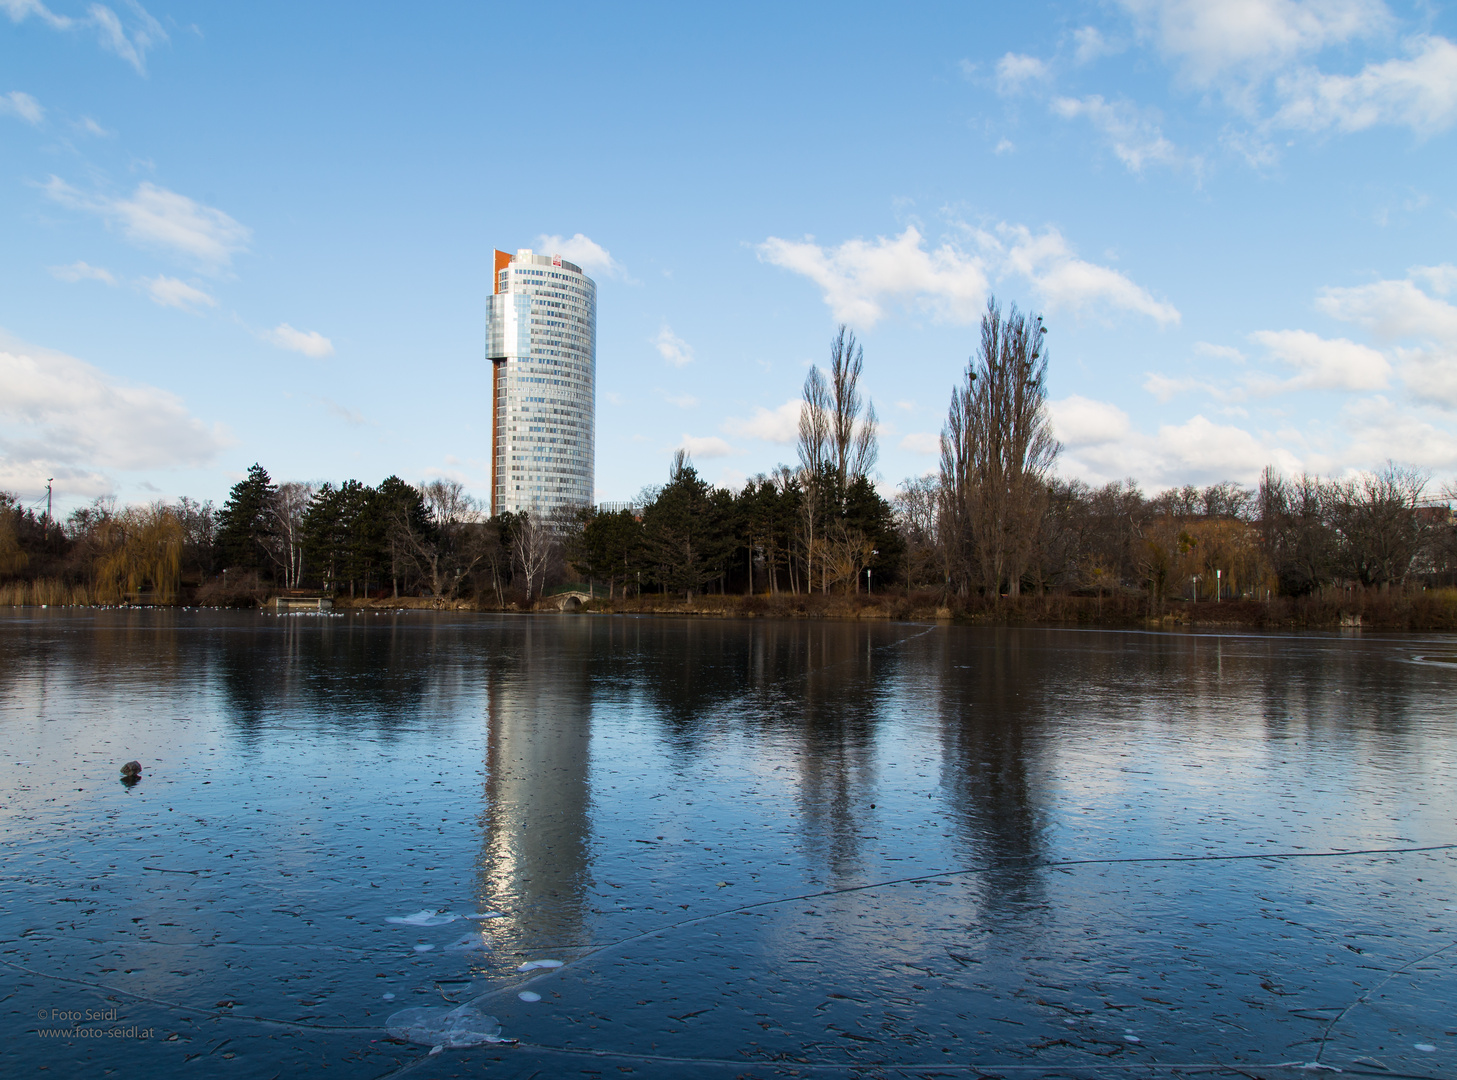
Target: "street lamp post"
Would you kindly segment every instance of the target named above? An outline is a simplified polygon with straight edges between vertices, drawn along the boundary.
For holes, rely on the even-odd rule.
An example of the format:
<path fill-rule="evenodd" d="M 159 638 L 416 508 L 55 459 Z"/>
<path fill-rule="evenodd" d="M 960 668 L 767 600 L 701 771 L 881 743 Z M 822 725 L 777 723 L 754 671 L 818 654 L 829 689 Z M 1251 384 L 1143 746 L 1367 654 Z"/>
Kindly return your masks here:
<path fill-rule="evenodd" d="M 1220 601 L 1222 598 L 1222 570 L 1216 570 L 1216 602 Z"/>

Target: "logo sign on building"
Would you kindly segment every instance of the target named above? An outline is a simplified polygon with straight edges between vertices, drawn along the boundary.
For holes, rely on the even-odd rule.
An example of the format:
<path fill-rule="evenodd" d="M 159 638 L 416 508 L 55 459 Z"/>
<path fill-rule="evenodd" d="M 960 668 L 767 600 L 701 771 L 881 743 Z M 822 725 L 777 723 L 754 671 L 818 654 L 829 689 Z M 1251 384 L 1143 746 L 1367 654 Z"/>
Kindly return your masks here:
<path fill-rule="evenodd" d="M 552 265 L 556 267 L 562 267 L 562 257 L 558 254 L 554 254 L 552 257 Z"/>

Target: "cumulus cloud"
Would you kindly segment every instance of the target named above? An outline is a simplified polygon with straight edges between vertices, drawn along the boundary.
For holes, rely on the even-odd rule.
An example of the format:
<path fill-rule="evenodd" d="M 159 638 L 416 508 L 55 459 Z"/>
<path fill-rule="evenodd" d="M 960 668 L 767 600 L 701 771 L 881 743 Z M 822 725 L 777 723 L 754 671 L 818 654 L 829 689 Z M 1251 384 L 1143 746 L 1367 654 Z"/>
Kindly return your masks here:
<path fill-rule="evenodd" d="M 1027 278 L 1050 307 L 1103 314 L 1113 310 L 1146 315 L 1162 326 L 1178 323 L 1182 317 L 1173 305 L 1159 300 L 1118 271 L 1077 258 L 1071 247 L 1056 228 L 1049 227 L 1036 235 L 1024 226 L 1001 225 L 993 248 L 1001 257 L 1003 269 Z"/>
<path fill-rule="evenodd" d="M 287 323 L 282 323 L 263 335 L 264 339 L 279 348 L 300 353 L 313 358 L 320 359 L 334 354 L 334 347 L 330 339 L 315 331 L 304 331 L 296 329 Z"/>
<path fill-rule="evenodd" d="M 1457 410 L 1457 307 L 1443 298 L 1457 288 L 1457 267 L 1447 263 L 1435 266 L 1413 267 L 1405 280 L 1383 280 L 1359 286 L 1328 288 L 1318 297 L 1317 306 L 1332 317 L 1364 327 L 1381 341 L 1405 343 L 1394 350 L 1398 371 L 1410 394 L 1420 402 Z"/>
<path fill-rule="evenodd" d="M 1168 58 L 1178 64 L 1184 77 L 1197 86 L 1208 86 L 1226 78 L 1257 79 L 1326 47 L 1386 31 L 1392 19 L 1382 0 L 1121 0 L 1121 6 L 1131 14 L 1140 33 Z"/>
<path fill-rule="evenodd" d="M 1154 111 L 1140 108 L 1126 101 L 1109 102 L 1099 95 L 1090 95 L 1082 98 L 1056 97 L 1050 104 L 1051 112 L 1064 119 L 1085 118 L 1109 144 L 1118 158 L 1131 172 L 1141 173 L 1146 165 L 1159 164 L 1178 168 L 1189 162 L 1183 152 L 1164 136 Z"/>
<path fill-rule="evenodd" d="M 1090 441 L 1074 443 L 1075 428 L 1063 435 L 1054 410 L 1054 430 L 1068 446 L 1058 465 L 1061 472 L 1100 484 L 1132 476 L 1154 488 L 1186 483 L 1206 483 L 1229 479 L 1246 483 L 1255 482 L 1265 466 L 1271 464 L 1288 473 L 1301 471 L 1304 464 L 1299 457 L 1269 437 L 1259 436 L 1237 426 L 1214 423 L 1200 413 L 1180 424 L 1162 424 L 1153 435 L 1127 430 L 1117 433 L 1124 417 L 1116 406 L 1086 399 L 1076 407 L 1086 425 L 1082 437 Z"/>
<path fill-rule="evenodd" d="M 103 268 L 92 266 L 84 261 L 79 261 L 63 266 L 49 267 L 50 273 L 59 280 L 74 283 L 84 280 L 97 280 L 113 286 L 117 284 L 116 278 L 108 271 Z"/>
<path fill-rule="evenodd" d="M 1335 318 L 1363 326 L 1382 339 L 1422 338 L 1457 344 L 1457 306 L 1430 295 L 1417 286 L 1411 277 L 1444 284 L 1455 268 L 1445 265 L 1441 267 L 1415 268 L 1407 280 L 1384 280 L 1360 286 L 1326 288 L 1318 298 L 1316 307 Z M 1439 287 L 1432 290 L 1441 294 L 1447 289 Z"/>
<path fill-rule="evenodd" d="M 925 433 L 909 433 L 900 440 L 899 447 L 910 452 L 920 454 L 932 454 L 939 455 L 941 447 L 939 434 Z"/>
<path fill-rule="evenodd" d="M 725 440 L 715 436 L 693 436 L 685 433 L 676 447 L 686 451 L 691 457 L 705 459 L 729 456 L 737 451 Z"/>
<path fill-rule="evenodd" d="M 1050 73 L 1045 62 L 1035 57 L 1008 52 L 996 64 L 996 83 L 998 92 L 1007 95 L 1019 93 L 1030 83 L 1042 82 L 1049 78 Z"/>
<path fill-rule="evenodd" d="M 557 235 L 541 235 L 537 241 L 539 251 L 559 254 L 565 259 L 576 264 L 589 274 L 603 274 L 616 277 L 625 275 L 624 269 L 610 254 L 606 249 L 583 234 L 579 232 L 568 238 Z"/>
<path fill-rule="evenodd" d="M 988 285 L 982 260 L 947 242 L 930 252 L 924 248 L 922 235 L 915 226 L 908 226 L 900 236 L 866 241 L 856 238 L 831 249 L 815 243 L 811 236 L 800 242 L 771 237 L 758 246 L 759 259 L 809 278 L 822 288 L 825 300 L 837 320 L 868 328 L 884 317 L 886 304 L 899 300 L 951 322 L 968 323 L 978 318 Z"/>
<path fill-rule="evenodd" d="M 40 0 L 0 0 L 0 7 L 16 24 L 32 17 L 56 30 L 72 31 L 90 29 L 95 31 L 102 48 L 115 54 L 133 66 L 139 74 L 145 74 L 146 53 L 157 45 L 170 40 L 162 25 L 135 0 L 126 0 L 126 21 L 113 9 L 100 3 L 92 3 L 85 18 L 77 18 L 58 14 L 52 11 Z"/>
<path fill-rule="evenodd" d="M 1178 309 L 1155 298 L 1120 272 L 1079 259 L 1058 230 L 1050 227 L 1035 235 L 1027 227 L 1003 224 L 987 230 L 958 225 L 971 250 L 948 240 L 932 251 L 926 250 L 921 232 L 913 225 L 895 238 L 877 237 L 873 243 L 855 238 L 832 249 L 815 243 L 812 237 L 800 242 L 771 238 L 758 247 L 761 260 L 806 276 L 820 286 L 835 318 L 868 329 L 886 314 L 887 306 L 896 301 L 950 323 L 974 323 L 980 316 L 989 286 L 988 274 L 1015 275 L 1027 279 L 1048 306 L 1103 314 L 1118 310 L 1147 315 L 1163 326 L 1180 320 Z"/>
<path fill-rule="evenodd" d="M 1333 129 L 1349 133 L 1381 124 L 1405 126 L 1424 136 L 1449 128 L 1457 118 L 1457 45 L 1444 38 L 1423 36 L 1408 42 L 1412 57 L 1369 64 L 1354 76 L 1323 74 L 1309 67 L 1280 78 L 1276 89 L 1283 102 L 1274 119 L 1276 125 L 1317 131 Z"/>
<path fill-rule="evenodd" d="M 694 355 L 692 347 L 685 341 L 674 333 L 669 325 L 664 323 L 655 337 L 653 343 L 664 360 L 675 367 L 682 367 L 692 362 Z"/>
<path fill-rule="evenodd" d="M 31 346 L 0 332 L 0 475 L 67 475 L 110 490 L 105 471 L 207 466 L 230 441 L 221 426 L 207 424 L 190 414 L 181 398 L 161 388 L 123 384 L 90 364 L 62 353 Z"/>
<path fill-rule="evenodd" d="M 141 282 L 153 301 L 164 307 L 173 307 L 197 314 L 203 307 L 216 307 L 216 300 L 207 293 L 178 279 L 160 275 L 154 278 L 144 278 Z"/>
<path fill-rule="evenodd" d="M 1121 46 L 1114 42 L 1108 40 L 1098 28 L 1091 26 L 1085 26 L 1073 31 L 1076 61 L 1081 64 L 1086 64 L 1105 55 L 1111 55 L 1121 51 Z"/>
<path fill-rule="evenodd" d="M 114 197 L 97 194 L 85 194 L 53 175 L 44 186 L 45 193 L 59 204 L 99 215 L 109 223 L 117 225 L 128 240 L 139 246 L 167 251 L 184 257 L 206 269 L 213 270 L 229 265 L 233 255 L 246 250 L 252 231 L 221 210 L 200 204 L 188 197 L 147 182 L 142 182 L 130 197 Z"/>
<path fill-rule="evenodd" d="M 747 419 L 731 417 L 725 420 L 722 427 L 725 432 L 738 437 L 756 439 L 781 444 L 789 444 L 795 442 L 798 436 L 798 425 L 801 403 L 798 399 L 793 399 L 771 410 L 760 406 L 755 408 L 753 415 Z"/>
<path fill-rule="evenodd" d="M 0 114 L 14 116 L 34 126 L 39 126 L 44 118 L 44 109 L 34 97 L 21 91 L 13 91 L 6 94 L 0 94 Z"/>
<path fill-rule="evenodd" d="M 1054 435 L 1064 446 L 1072 448 L 1101 445 L 1125 438 L 1130 430 L 1130 421 L 1126 412 L 1114 405 L 1078 395 L 1048 402 L 1048 409 Z"/>
<path fill-rule="evenodd" d="M 1321 389 L 1352 390 L 1374 390 L 1386 387 L 1392 366 L 1378 350 L 1343 339 L 1326 339 L 1304 330 L 1281 331 L 1259 331 L 1250 335 L 1252 340 L 1265 347 L 1276 360 L 1296 370 L 1297 374 L 1269 388 L 1276 390 Z"/>
<path fill-rule="evenodd" d="M 696 407 L 699 403 L 698 399 L 692 395 L 687 393 L 674 395 L 663 391 L 659 391 L 666 401 L 680 408 L 687 409 Z"/>

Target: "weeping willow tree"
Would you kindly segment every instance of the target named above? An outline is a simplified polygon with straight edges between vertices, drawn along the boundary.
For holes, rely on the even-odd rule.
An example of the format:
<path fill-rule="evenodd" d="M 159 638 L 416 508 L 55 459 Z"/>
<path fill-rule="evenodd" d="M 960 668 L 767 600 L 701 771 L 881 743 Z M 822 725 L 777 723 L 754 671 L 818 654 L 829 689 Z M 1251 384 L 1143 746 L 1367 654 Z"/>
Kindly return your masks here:
<path fill-rule="evenodd" d="M 147 507 L 131 507 L 105 518 L 97 524 L 93 536 L 97 551 L 93 564 L 96 596 L 100 603 L 120 602 L 130 595 L 149 590 L 154 602 L 171 603 L 176 599 L 180 584 L 181 555 L 185 536 L 182 523 L 172 509 L 159 502 Z"/>

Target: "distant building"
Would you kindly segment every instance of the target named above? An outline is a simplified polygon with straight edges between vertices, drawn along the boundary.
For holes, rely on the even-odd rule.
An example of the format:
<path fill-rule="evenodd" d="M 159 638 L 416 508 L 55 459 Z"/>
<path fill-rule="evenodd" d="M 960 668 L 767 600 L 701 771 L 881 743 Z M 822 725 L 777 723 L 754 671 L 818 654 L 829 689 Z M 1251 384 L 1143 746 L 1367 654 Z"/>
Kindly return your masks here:
<path fill-rule="evenodd" d="M 594 495 L 596 286 L 576 265 L 556 255 L 540 255 L 525 248 L 512 255 L 497 249 L 494 264 L 494 293 L 489 298 L 485 355 L 492 364 L 492 513 L 529 511 L 547 513 L 565 506 L 589 506 Z"/>

